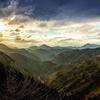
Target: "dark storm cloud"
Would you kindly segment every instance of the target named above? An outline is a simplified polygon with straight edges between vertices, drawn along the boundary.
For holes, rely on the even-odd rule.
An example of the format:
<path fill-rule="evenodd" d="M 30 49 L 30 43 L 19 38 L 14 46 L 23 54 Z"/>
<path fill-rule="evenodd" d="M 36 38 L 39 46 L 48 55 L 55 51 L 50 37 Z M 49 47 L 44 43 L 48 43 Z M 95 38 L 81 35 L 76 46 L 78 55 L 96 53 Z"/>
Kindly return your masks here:
<path fill-rule="evenodd" d="M 100 16 L 100 5 L 99 7 L 100 3 L 100 0 L 0 0 L 0 6 L 1 10 L 0 11 L 1 15 L 0 15 L 1 17 L 4 16 L 10 15 L 14 13 L 17 14 L 27 15 L 33 18 L 45 20 L 51 19 L 56 18 L 54 19 L 65 18 L 70 18 L 77 17 L 75 18 L 79 17 L 83 18 L 92 17 L 96 17 Z M 11 5 L 10 7 L 9 9 L 9 5 Z M 6 7 L 6 11 L 5 9 Z"/>
<path fill-rule="evenodd" d="M 77 17 L 75 18 L 80 17 L 96 17 L 100 15 L 100 5 L 99 7 L 100 3 L 100 0 L 32 0 L 34 1 L 35 9 L 33 13 L 33 17 L 35 18 L 44 19 L 48 19 L 59 18 L 57 19 L 62 18 L 71 18 L 75 17 L 73 18 Z"/>
<path fill-rule="evenodd" d="M 0 17 L 3 18 L 1 17 L 6 17 L 14 15 L 19 15 L 28 16 L 32 15 L 34 8 L 34 7 L 30 5 L 24 6 L 18 5 L 20 4 L 20 0 L 6 0 L 2 1 L 0 0 Z M 21 1 L 22 1 L 23 0 L 21 0 Z M 24 4 L 24 1 L 23 2 Z"/>

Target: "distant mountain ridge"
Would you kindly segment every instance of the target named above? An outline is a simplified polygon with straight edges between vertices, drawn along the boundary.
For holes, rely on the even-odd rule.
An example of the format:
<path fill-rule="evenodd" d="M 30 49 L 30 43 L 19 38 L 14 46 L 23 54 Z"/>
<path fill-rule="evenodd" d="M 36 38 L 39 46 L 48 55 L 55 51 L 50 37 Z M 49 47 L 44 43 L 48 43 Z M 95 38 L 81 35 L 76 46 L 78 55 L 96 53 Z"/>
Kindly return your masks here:
<path fill-rule="evenodd" d="M 82 49 L 92 49 L 99 48 L 100 46 L 100 45 L 94 44 L 88 44 L 90 43 L 86 44 L 83 46 L 79 48 Z"/>

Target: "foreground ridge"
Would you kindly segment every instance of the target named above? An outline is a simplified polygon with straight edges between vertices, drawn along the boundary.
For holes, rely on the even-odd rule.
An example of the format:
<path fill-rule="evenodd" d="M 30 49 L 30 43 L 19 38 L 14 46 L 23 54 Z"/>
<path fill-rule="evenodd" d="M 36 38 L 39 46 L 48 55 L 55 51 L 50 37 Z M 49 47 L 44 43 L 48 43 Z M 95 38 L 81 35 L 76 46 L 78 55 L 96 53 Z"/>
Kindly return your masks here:
<path fill-rule="evenodd" d="M 7 66 L 5 67 L 1 62 L 0 65 L 0 100 L 75 100 L 76 97 L 76 100 L 81 100 L 77 97 L 73 96 L 68 97 L 62 94 L 57 92 L 56 90 L 52 89 L 45 85 L 37 82 L 31 77 L 23 75 L 21 72 L 19 72 L 13 68 L 9 66 Z"/>

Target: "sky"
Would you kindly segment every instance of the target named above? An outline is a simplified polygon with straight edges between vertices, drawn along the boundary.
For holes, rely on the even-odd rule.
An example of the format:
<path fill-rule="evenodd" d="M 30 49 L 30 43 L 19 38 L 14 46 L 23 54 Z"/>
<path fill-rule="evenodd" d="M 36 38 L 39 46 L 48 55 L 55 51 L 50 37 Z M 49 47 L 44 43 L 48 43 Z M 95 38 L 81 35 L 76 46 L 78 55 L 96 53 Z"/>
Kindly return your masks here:
<path fill-rule="evenodd" d="M 3 43 L 9 46 L 22 48 L 20 47 L 28 47 L 36 45 L 37 46 L 45 44 L 51 46 L 80 46 L 88 43 L 95 44 L 100 44 L 100 0 L 0 0 L 0 43 Z"/>

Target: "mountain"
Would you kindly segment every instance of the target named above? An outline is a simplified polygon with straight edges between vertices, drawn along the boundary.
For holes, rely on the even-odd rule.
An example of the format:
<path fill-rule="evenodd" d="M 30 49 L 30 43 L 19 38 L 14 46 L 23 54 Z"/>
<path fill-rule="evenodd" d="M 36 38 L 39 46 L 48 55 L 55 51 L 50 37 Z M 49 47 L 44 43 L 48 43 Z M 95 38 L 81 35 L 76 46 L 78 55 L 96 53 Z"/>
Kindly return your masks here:
<path fill-rule="evenodd" d="M 26 49 L 22 48 L 23 49 L 14 48 L 10 48 L 5 45 L 0 45 L 0 99 L 3 100 L 54 100 L 82 100 L 85 98 L 89 98 L 93 97 L 95 99 L 93 100 L 98 100 L 95 98 L 98 98 L 100 91 L 99 92 L 100 86 L 100 58 L 100 48 L 84 49 L 72 49 L 65 47 L 58 47 L 60 46 L 55 47 L 51 47 L 44 45 L 37 47 L 34 46 Z M 95 94 L 97 95 L 93 95 L 93 93 Z"/>
<path fill-rule="evenodd" d="M 18 70 L 17 70 L 9 65 L 10 66 L 6 66 L 6 64 L 4 63 L 0 63 L 0 100 L 66 100 L 72 98 L 70 99 L 74 100 L 75 97 L 78 100 L 76 96 L 66 96 L 63 94 L 56 91 L 58 90 L 54 89 L 53 89 L 39 82 L 36 82 L 33 77 L 31 77 L 27 75 L 27 76 L 22 73 Z M 6 58 L 9 59 L 9 58 L 10 57 Z M 3 55 L 4 57 L 4 54 Z"/>
<path fill-rule="evenodd" d="M 2 52 L 0 52 L 0 62 L 6 64 L 6 65 L 10 65 L 15 62 L 14 61 L 14 60 L 7 55 Z"/>
<path fill-rule="evenodd" d="M 63 47 L 57 47 L 59 46 L 55 47 L 50 47 L 46 45 L 42 45 L 38 47 L 34 46 L 33 46 L 29 48 L 28 49 L 29 52 L 35 55 L 42 61 L 46 61 L 50 60 L 55 56 L 62 52 L 69 50 L 69 48 Z"/>
<path fill-rule="evenodd" d="M 86 59 L 94 59 L 95 56 L 100 54 L 100 48 L 92 49 L 71 49 L 67 47 L 60 47 L 58 46 L 54 47 L 50 47 L 46 45 L 38 46 L 40 47 L 34 46 L 27 49 L 24 49 L 10 48 L 5 45 L 1 44 L 0 47 L 0 51 L 4 52 L 7 56 L 8 56 L 15 62 L 14 65 L 19 66 L 21 66 L 18 68 L 24 71 L 22 72 L 28 71 L 26 72 L 31 74 L 30 75 L 34 76 L 34 78 L 38 79 L 39 77 L 39 81 L 41 79 L 46 80 L 48 75 L 54 72 L 58 69 L 60 68 L 60 66 L 64 65 L 64 64 L 73 62 L 80 61 L 80 62 Z"/>
<path fill-rule="evenodd" d="M 63 52 L 55 56 L 52 60 L 52 62 L 60 65 L 67 63 L 75 62 L 80 61 L 81 63 L 82 60 L 89 59 L 93 59 L 97 56 L 95 55 L 99 55 L 100 53 L 100 48 L 95 48 L 97 49 L 77 49 L 66 51 Z"/>
<path fill-rule="evenodd" d="M 87 59 L 86 61 L 82 61 L 80 64 L 80 62 L 67 64 L 65 65 L 60 69 L 54 73 L 49 76 L 48 78 L 49 86 L 51 86 L 51 87 L 56 89 L 60 92 L 64 92 L 67 95 L 77 95 L 81 98 L 85 98 L 81 100 L 93 100 L 88 98 L 91 98 L 89 97 L 98 96 L 99 98 L 100 94 L 100 61 L 98 62 L 97 62 L 94 60 L 89 60 Z M 92 99 L 95 100 L 100 100 L 98 99 Z"/>
<path fill-rule="evenodd" d="M 44 44 L 45 45 L 41 45 L 40 48 L 43 49 L 48 49 L 46 50 L 51 49 L 53 48 L 49 46 L 48 46 Z"/>
<path fill-rule="evenodd" d="M 83 46 L 79 48 L 82 49 L 92 49 L 99 48 L 100 46 L 100 45 L 92 44 L 86 44 Z"/>
<path fill-rule="evenodd" d="M 10 48 L 5 45 L 1 44 L 0 47 L 0 51 L 2 51 L 3 52 L 13 60 L 14 60 L 15 64 L 19 66 L 21 66 L 21 70 L 25 71 L 25 70 L 36 78 L 41 77 L 42 79 L 44 78 L 46 79 L 48 75 L 54 72 L 58 69 L 59 69 L 61 64 L 61 66 L 67 63 L 76 62 L 76 61 L 80 61 L 80 62 L 86 59 L 94 59 L 95 56 L 100 54 L 100 48 L 92 49 L 71 49 L 67 47 L 60 47 L 58 46 L 54 47 L 50 47 L 46 45 L 38 46 L 40 47 L 35 46 L 25 49 L 24 48 L 20 49 L 14 48 Z"/>
<path fill-rule="evenodd" d="M 48 74 L 50 74 L 55 71 L 56 64 L 53 63 L 49 61 L 44 61 L 46 60 L 42 61 L 40 60 L 40 56 L 41 54 L 41 59 L 44 59 L 45 56 L 49 56 L 49 58 L 51 57 L 50 52 L 49 54 L 47 50 L 46 52 L 47 47 L 47 45 L 45 49 L 44 47 L 45 46 L 38 47 L 38 48 L 35 52 L 33 49 L 30 53 L 30 50 L 25 49 L 21 48 L 23 49 L 11 48 L 10 48 L 5 45 L 1 44 L 0 48 L 0 52 L 1 50 L 3 54 L 4 52 L 6 55 L 7 56 L 14 61 L 13 66 L 15 66 L 24 73 L 26 73 L 32 76 L 35 76 L 33 77 L 37 80 L 38 78 L 41 82 L 41 80 L 45 80 L 47 78 Z M 2 56 L 0 56 L 1 58 L 1 62 L 7 61 L 6 60 L 5 56 L 0 55 Z M 48 48 L 50 48 L 49 46 Z M 44 49 L 42 49 L 43 47 Z"/>
<path fill-rule="evenodd" d="M 10 48 L 7 46 L 3 44 L 0 44 L 0 51 L 5 52 L 6 53 L 14 51 L 12 50 L 14 49 Z"/>
<path fill-rule="evenodd" d="M 3 100 L 29 100 L 30 97 L 30 100 L 59 100 L 62 98 L 62 100 L 69 98 L 73 98 L 71 97 L 64 96 L 64 95 L 59 93 L 55 90 L 39 82 L 37 82 L 33 79 L 34 71 L 33 73 L 32 71 L 33 75 L 29 76 L 31 75 L 29 73 L 31 72 L 32 68 L 30 68 L 30 71 L 29 69 L 28 66 L 26 65 L 27 67 L 28 69 L 23 71 L 24 68 L 20 65 L 20 63 L 22 64 L 26 64 L 25 62 L 26 61 L 31 59 L 28 58 L 27 60 L 23 55 L 13 54 L 15 55 L 10 57 L 4 53 L 0 51 L 0 99 Z M 19 59 L 20 62 L 18 62 L 18 64 L 15 62 Z M 48 65 L 53 63 L 47 62 L 47 66 Z M 28 73 L 29 74 L 26 74 L 27 72 L 28 70 L 29 72 Z M 23 63 L 22 60 L 24 61 Z M 33 65 L 32 67 L 34 68 Z M 27 64 L 29 64 L 28 62 Z M 35 92 L 34 90 L 35 88 Z"/>

